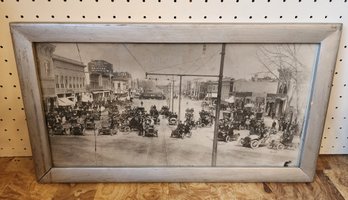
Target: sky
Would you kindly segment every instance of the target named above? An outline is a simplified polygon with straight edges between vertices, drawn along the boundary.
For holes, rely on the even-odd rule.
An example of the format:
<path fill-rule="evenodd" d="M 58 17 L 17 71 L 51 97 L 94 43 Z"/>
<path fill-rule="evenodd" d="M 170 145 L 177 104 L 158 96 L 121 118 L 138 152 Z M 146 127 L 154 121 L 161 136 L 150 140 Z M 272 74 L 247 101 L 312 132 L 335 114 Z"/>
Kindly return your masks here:
<path fill-rule="evenodd" d="M 192 74 L 218 75 L 219 73 L 221 54 L 221 44 L 126 44 L 110 43 L 106 44 L 98 43 L 93 44 L 91 43 L 53 43 L 56 47 L 54 54 L 82 62 L 86 64 L 92 60 L 104 60 L 113 64 L 114 71 L 127 71 L 131 73 L 132 77 L 141 79 L 145 78 L 145 72 Z M 224 65 L 224 76 L 239 79 L 250 79 L 255 73 L 272 71 L 276 73 L 276 68 L 267 69 L 260 63 L 258 54 L 262 46 L 271 51 L 280 45 L 272 44 L 227 44 Z M 318 45 L 313 45 L 302 44 L 297 46 L 297 58 L 306 68 L 301 70 L 309 74 L 312 67 L 315 63 L 316 52 Z M 168 77 L 159 76 L 158 79 L 167 79 Z"/>

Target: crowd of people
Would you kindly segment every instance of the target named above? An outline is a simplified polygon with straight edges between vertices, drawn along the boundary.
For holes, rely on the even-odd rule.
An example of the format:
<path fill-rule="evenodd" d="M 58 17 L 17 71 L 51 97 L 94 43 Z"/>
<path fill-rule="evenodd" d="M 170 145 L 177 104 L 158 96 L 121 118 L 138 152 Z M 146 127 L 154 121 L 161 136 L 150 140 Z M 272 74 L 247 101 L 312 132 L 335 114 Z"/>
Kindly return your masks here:
<path fill-rule="evenodd" d="M 122 132 L 126 132 L 137 131 L 139 136 L 158 136 L 158 131 L 156 125 L 160 124 L 160 119 L 166 119 L 169 125 L 175 127 L 172 132 L 171 137 L 178 137 L 191 136 L 193 129 L 205 127 L 212 127 L 214 124 L 215 116 L 211 110 L 205 110 L 203 106 L 196 121 L 194 117 L 194 109 L 190 108 L 186 109 L 184 119 L 179 120 L 177 114 L 169 110 L 168 106 L 164 106 L 159 110 L 156 105 L 152 105 L 149 110 L 146 110 L 141 101 L 140 106 L 134 106 L 132 100 L 120 100 L 116 99 L 115 100 L 84 102 L 86 103 L 79 102 L 72 106 L 57 107 L 49 110 L 46 114 L 47 125 L 49 134 L 60 135 L 84 135 L 85 129 L 99 129 L 114 130 Z M 247 130 L 250 135 L 257 135 L 260 139 L 269 137 L 271 135 L 282 134 L 282 143 L 287 144 L 292 143 L 294 136 L 299 134 L 299 125 L 296 119 L 294 120 L 285 115 L 278 118 L 267 118 L 268 122 L 265 123 L 264 113 L 260 112 L 253 112 L 250 108 L 245 107 L 231 109 L 229 112 L 225 111 L 218 125 L 218 137 L 225 141 L 236 140 L 240 133 L 236 134 L 239 130 Z M 108 131 L 104 132 L 99 130 L 98 133 L 108 133 Z"/>

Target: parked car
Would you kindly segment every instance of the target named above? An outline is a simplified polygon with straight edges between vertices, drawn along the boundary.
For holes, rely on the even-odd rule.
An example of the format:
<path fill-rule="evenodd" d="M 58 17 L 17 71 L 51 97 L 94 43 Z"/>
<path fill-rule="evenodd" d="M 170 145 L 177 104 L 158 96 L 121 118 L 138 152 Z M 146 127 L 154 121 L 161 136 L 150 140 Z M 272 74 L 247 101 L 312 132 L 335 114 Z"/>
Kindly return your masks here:
<path fill-rule="evenodd" d="M 66 134 L 66 130 L 63 126 L 63 125 L 59 123 L 55 123 L 54 125 L 53 123 L 53 127 L 52 125 L 49 130 L 50 134 L 57 135 L 64 135 Z"/>
<path fill-rule="evenodd" d="M 218 140 L 225 141 L 226 143 L 232 141 L 237 141 L 240 136 L 240 134 L 238 133 L 234 133 L 234 131 L 232 129 L 228 130 L 221 130 L 221 128 L 218 132 Z"/>
<path fill-rule="evenodd" d="M 185 139 L 184 138 L 185 136 L 189 138 L 193 135 L 192 134 L 191 130 L 190 125 L 186 124 L 184 124 L 180 122 L 177 127 L 177 128 L 173 130 L 170 137 L 179 138 Z"/>
<path fill-rule="evenodd" d="M 100 129 L 98 131 L 98 135 L 112 135 L 110 136 L 117 134 L 117 131 L 113 128 L 111 124 L 107 122 L 103 122 Z"/>
<path fill-rule="evenodd" d="M 74 123 L 72 124 L 71 125 L 70 130 L 70 134 L 75 135 L 84 135 L 85 129 L 84 125 L 79 123 Z"/>
<path fill-rule="evenodd" d="M 158 129 L 157 131 L 153 125 L 150 125 L 144 129 L 144 135 L 142 136 L 147 137 L 158 137 Z"/>
<path fill-rule="evenodd" d="M 246 137 L 241 139 L 241 144 L 245 147 L 249 147 L 253 149 L 255 149 L 261 146 L 268 146 L 271 141 L 269 140 L 269 136 L 262 137 L 258 135 L 250 135 Z"/>
<path fill-rule="evenodd" d="M 86 118 L 85 124 L 85 128 L 88 130 L 89 129 L 95 129 L 96 127 L 96 125 L 93 118 L 91 117 L 87 117 L 89 118 Z"/>
<path fill-rule="evenodd" d="M 176 125 L 177 124 L 177 120 L 178 118 L 177 114 L 171 114 L 168 118 L 168 124 L 171 125 Z"/>

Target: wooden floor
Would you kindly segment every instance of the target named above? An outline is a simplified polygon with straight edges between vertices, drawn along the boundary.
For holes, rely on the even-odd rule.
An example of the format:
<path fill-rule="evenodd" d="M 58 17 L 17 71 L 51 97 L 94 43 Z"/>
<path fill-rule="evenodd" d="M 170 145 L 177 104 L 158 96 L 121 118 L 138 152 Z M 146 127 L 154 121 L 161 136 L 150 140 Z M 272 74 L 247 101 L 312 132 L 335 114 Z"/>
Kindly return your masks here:
<path fill-rule="evenodd" d="M 97 184 L 38 184 L 35 180 L 33 164 L 31 157 L 11 158 L 0 158 L 0 199 L 8 200 L 29 199 L 37 199 L 41 200 L 50 199 L 60 199 L 64 200 L 77 199 L 85 200 L 86 199 L 125 199 L 129 200 L 138 199 L 154 200 L 161 199 L 171 199 L 178 200 L 187 199 L 191 200 L 206 199 L 289 199 L 318 199 L 338 200 L 348 198 L 348 155 L 345 156 L 320 156 L 318 163 L 316 179 L 313 183 L 298 183 L 294 184 L 280 183 L 155 183 L 105 184 L 101 183 Z"/>

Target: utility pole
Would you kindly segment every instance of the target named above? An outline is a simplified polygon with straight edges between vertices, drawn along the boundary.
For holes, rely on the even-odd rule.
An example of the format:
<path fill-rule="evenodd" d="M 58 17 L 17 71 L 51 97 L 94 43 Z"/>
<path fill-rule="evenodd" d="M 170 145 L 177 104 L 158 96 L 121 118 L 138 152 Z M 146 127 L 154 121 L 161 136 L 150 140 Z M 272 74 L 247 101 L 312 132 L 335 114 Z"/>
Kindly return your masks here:
<path fill-rule="evenodd" d="M 182 83 L 182 76 L 178 76 L 180 77 L 179 88 L 179 103 L 178 107 L 179 105 L 178 112 L 178 119 L 180 122 L 181 110 L 181 97 Z"/>
<path fill-rule="evenodd" d="M 147 72 L 145 73 L 146 79 L 149 75 L 152 76 L 171 76 L 173 77 L 172 79 L 171 96 L 171 111 L 174 112 L 174 84 L 175 80 L 174 80 L 174 76 L 176 76 L 180 77 L 179 94 L 179 105 L 178 118 L 180 121 L 181 107 L 181 96 L 182 78 L 183 76 L 200 77 L 215 77 L 217 78 L 223 75 L 206 75 L 188 74 L 176 74 L 172 73 L 168 74 L 164 73 L 157 73 Z"/>
<path fill-rule="evenodd" d="M 216 166 L 217 154 L 217 145 L 219 122 L 219 118 L 220 112 L 219 114 L 220 109 L 221 97 L 222 81 L 223 75 L 224 62 L 225 54 L 225 43 L 223 43 L 222 46 L 221 54 L 220 67 L 219 79 L 218 86 L 217 100 L 216 107 L 216 114 L 214 129 L 213 149 L 212 154 L 212 166 L 214 167 Z"/>
<path fill-rule="evenodd" d="M 173 77 L 171 84 L 171 109 L 173 113 L 174 111 L 174 79 Z"/>

